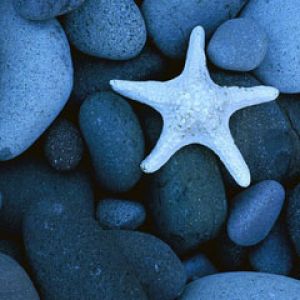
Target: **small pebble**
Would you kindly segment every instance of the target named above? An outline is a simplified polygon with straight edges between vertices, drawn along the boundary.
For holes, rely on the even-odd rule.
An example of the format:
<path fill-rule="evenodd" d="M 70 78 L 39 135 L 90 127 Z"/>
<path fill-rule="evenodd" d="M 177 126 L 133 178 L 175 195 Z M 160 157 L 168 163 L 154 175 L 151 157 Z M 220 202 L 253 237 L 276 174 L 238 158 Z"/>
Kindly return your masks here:
<path fill-rule="evenodd" d="M 240 193 L 233 201 L 233 206 L 231 209 L 227 225 L 227 229 L 228 235 L 232 241 L 241 246 L 252 246 L 262 241 L 268 235 L 276 221 L 281 211 L 285 197 L 285 191 L 281 184 L 272 180 L 266 180 L 252 186 Z"/>
<path fill-rule="evenodd" d="M 140 203 L 132 201 L 112 199 L 104 199 L 99 202 L 97 206 L 97 213 L 96 211 L 97 218 L 101 227 L 105 229 L 120 229 L 135 230 L 144 223 L 146 216 L 146 212 L 144 206 Z"/>
<path fill-rule="evenodd" d="M 211 39 L 208 46 L 207 52 L 210 59 L 215 65 L 226 70 L 243 71 L 249 71 L 258 67 L 263 60 L 266 54 L 268 46 L 268 39 L 266 34 L 262 28 L 250 19 L 242 18 L 228 20 L 224 23 L 216 30 Z"/>

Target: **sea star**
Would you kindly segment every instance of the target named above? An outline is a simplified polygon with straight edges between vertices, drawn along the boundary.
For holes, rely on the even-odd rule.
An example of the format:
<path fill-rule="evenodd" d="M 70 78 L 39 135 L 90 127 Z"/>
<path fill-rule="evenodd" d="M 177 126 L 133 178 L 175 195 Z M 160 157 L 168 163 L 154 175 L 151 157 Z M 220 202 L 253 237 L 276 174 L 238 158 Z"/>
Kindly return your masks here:
<path fill-rule="evenodd" d="M 239 87 L 221 87 L 214 83 L 210 77 L 206 64 L 205 47 L 205 32 L 201 26 L 197 26 L 192 30 L 184 70 L 179 76 L 166 82 L 150 81 L 141 82 L 118 80 L 111 80 L 110 83 L 113 90 L 124 96 L 152 107 L 162 115 L 164 124 L 161 135 L 153 151 L 141 164 L 142 170 L 146 173 L 153 173 L 162 167 L 176 151 L 189 144 L 201 144 L 213 150 L 220 158 L 232 176 L 240 186 L 247 187 L 251 181 L 249 168 L 245 162 L 230 133 L 229 124 L 230 116 L 237 110 L 250 106 L 275 100 L 280 93 L 275 87 L 259 86 L 249 88 Z"/>

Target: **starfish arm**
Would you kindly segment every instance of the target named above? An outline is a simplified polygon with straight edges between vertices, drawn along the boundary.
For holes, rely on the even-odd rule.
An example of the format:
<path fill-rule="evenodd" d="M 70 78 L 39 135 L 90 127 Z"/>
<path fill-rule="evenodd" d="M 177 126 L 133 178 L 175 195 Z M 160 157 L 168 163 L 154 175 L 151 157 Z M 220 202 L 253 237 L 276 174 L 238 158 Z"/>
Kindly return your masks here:
<path fill-rule="evenodd" d="M 270 86 L 257 86 L 255 87 L 251 87 L 247 88 L 241 87 L 227 87 L 223 88 L 225 93 L 227 96 L 228 106 L 231 113 L 233 113 L 238 110 L 250 106 L 260 104 L 272 101 L 278 97 L 279 93 L 278 89 Z"/>
<path fill-rule="evenodd" d="M 168 94 L 165 90 L 164 82 L 150 81 L 139 82 L 137 81 L 115 80 L 110 80 L 110 84 L 113 90 L 123 96 L 139 102 L 150 106 L 159 111 L 161 111 L 163 107 L 166 102 L 166 98 Z"/>
<path fill-rule="evenodd" d="M 220 131 L 213 139 L 211 145 L 208 145 L 219 157 L 229 172 L 238 184 L 243 187 L 246 187 L 250 185 L 251 178 L 250 171 L 234 141 L 228 128 Z"/>

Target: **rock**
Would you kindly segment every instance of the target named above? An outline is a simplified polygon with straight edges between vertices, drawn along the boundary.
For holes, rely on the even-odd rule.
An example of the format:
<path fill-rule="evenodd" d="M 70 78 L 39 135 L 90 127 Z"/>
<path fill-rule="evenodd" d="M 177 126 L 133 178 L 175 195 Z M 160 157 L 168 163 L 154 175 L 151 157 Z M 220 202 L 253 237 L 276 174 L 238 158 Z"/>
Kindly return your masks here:
<path fill-rule="evenodd" d="M 0 160 L 12 159 L 23 152 L 34 143 L 56 117 L 62 109 L 69 97 L 73 82 L 73 71 L 69 47 L 64 31 L 56 20 L 41 22 L 27 21 L 16 13 L 10 0 L 2 0 L 0 6 L 0 46 L 0 54 L 1 58 L 0 65 L 0 97 L 1 101 L 0 108 Z"/>
<path fill-rule="evenodd" d="M 73 98 L 78 103 L 82 103 L 86 97 L 96 92 L 103 91 L 112 91 L 109 82 L 112 79 L 137 80 L 161 79 L 162 74 L 168 66 L 165 60 L 157 51 L 147 46 L 136 58 L 128 61 L 113 61 L 92 57 L 82 54 L 77 54 L 74 59 L 74 66 L 75 70 L 74 75 L 74 83 Z"/>
<path fill-rule="evenodd" d="M 249 71 L 258 67 L 263 60 L 266 54 L 268 46 L 268 39 L 266 34 L 263 29 L 250 19 L 242 18 L 228 20 L 224 23 L 216 30 L 211 39 L 208 46 L 207 52 L 210 59 L 215 65 L 226 70 L 245 71 Z"/>
<path fill-rule="evenodd" d="M 286 179 L 295 155 L 295 151 L 294 138 L 291 131 L 291 127 L 285 115 L 280 108 L 275 100 L 273 102 L 254 106 L 240 110 L 233 115 L 230 121 L 230 127 L 235 141 L 250 169 L 252 182 L 256 182 L 268 179 L 273 179 L 279 181 Z M 236 74 L 221 72 L 213 74 L 214 79 L 218 84 L 230 86 L 234 85 L 249 87 L 262 84 L 248 74 Z"/>
<path fill-rule="evenodd" d="M 15 260 L 4 254 L 0 253 L 0 287 L 1 285 L 0 294 L 0 299 L 7 300 L 36 300 L 40 299 L 37 292 L 34 287 L 29 277 L 24 270 Z"/>
<path fill-rule="evenodd" d="M 139 166 L 144 156 L 144 140 L 142 130 L 136 116 L 128 103 L 121 97 L 111 92 L 104 92 L 95 94 L 87 98 L 80 110 L 80 126 L 89 150 L 98 181 L 106 189 L 116 192 L 124 192 L 130 190 L 139 180 L 142 174 Z"/>
<path fill-rule="evenodd" d="M 180 294 L 184 287 L 186 279 L 184 268 L 181 262 L 169 246 L 162 242 L 162 241 L 151 235 L 139 232 L 127 231 L 122 230 L 120 231 L 108 231 L 108 234 L 114 238 L 119 247 L 120 251 L 125 255 L 126 259 L 132 266 L 138 279 L 147 293 L 148 299 L 163 300 L 173 300 Z"/>
<path fill-rule="evenodd" d="M 21 245 L 15 241 L 13 240 L 0 240 L 0 252 L 11 257 L 16 260 L 19 264 L 23 264 L 23 245 Z"/>
<path fill-rule="evenodd" d="M 245 2 L 245 0 L 213 0 L 215 1 L 207 0 L 202 1 L 194 0 L 171 0 L 167 1 L 149 0 L 144 0 L 141 7 L 145 18 L 148 32 L 158 48 L 166 55 L 172 58 L 183 58 L 185 54 L 189 37 L 192 30 L 195 26 L 199 25 L 203 26 L 208 36 L 222 23 L 226 20 L 235 17 Z"/>
<path fill-rule="evenodd" d="M 85 0 L 13 0 L 14 6 L 18 13 L 23 17 L 32 20 L 47 20 L 66 13 L 71 11 L 79 7 Z"/>
<path fill-rule="evenodd" d="M 198 255 L 192 257 L 188 259 L 183 262 L 185 269 L 186 274 L 189 281 L 193 281 L 199 278 L 216 273 L 217 273 L 217 269 L 215 267 L 207 257 L 203 254 L 196 254 Z"/>
<path fill-rule="evenodd" d="M 74 212 L 71 202 L 59 197 L 54 201 L 45 196 L 43 201 L 35 202 L 27 212 L 23 224 L 24 242 L 31 269 L 42 298 L 46 300 L 59 299 L 118 299 L 133 300 L 140 299 L 144 300 L 148 299 L 133 271 L 121 253 L 119 248 L 106 232 L 101 230 L 93 217 L 82 213 L 80 206 L 84 207 L 84 197 Z"/>
<path fill-rule="evenodd" d="M 254 272 L 232 272 L 228 273 L 222 273 L 201 278 L 189 284 L 182 295 L 178 300 L 188 300 L 211 299 L 226 300 L 230 299 L 249 300 L 290 299 L 297 299 L 300 291 L 300 281 L 288 277 L 277 275 Z"/>
<path fill-rule="evenodd" d="M 254 73 L 264 84 L 274 86 L 279 89 L 282 93 L 300 93 L 300 71 L 298 65 L 300 54 L 300 21 L 298 17 L 300 13 L 300 6 L 296 5 L 294 0 L 283 1 L 279 6 L 277 0 L 261 1 L 249 1 L 242 12 L 242 17 L 250 18 L 264 29 L 268 36 L 269 44 L 268 50 L 264 60 Z"/>
<path fill-rule="evenodd" d="M 188 146 L 176 153 L 162 169 L 153 175 L 151 191 L 151 210 L 154 222 L 161 237 L 171 245 L 177 252 L 182 253 L 194 249 L 202 243 L 215 237 L 226 219 L 227 207 L 226 197 L 222 180 L 215 157 L 210 151 L 201 146 Z"/>
<path fill-rule="evenodd" d="M 98 57 L 116 60 L 128 60 L 138 55 L 144 46 L 146 41 L 146 30 L 143 18 L 137 6 L 133 0 L 87 0 L 78 9 L 68 14 L 65 18 L 65 29 L 70 41 L 81 51 L 87 54 Z"/>
<path fill-rule="evenodd" d="M 257 271 L 281 275 L 289 275 L 292 269 L 293 265 L 293 253 L 291 245 L 286 231 L 282 224 L 277 224 L 264 241 L 253 249 L 250 253 L 249 258 L 252 268 Z"/>
<path fill-rule="evenodd" d="M 66 171 L 75 169 L 80 162 L 82 158 L 83 154 L 83 141 L 79 131 L 69 120 L 63 119 L 57 122 L 51 127 L 47 133 L 45 142 L 44 147 L 44 152 L 47 159 L 50 165 L 55 169 L 59 171 Z"/>
<path fill-rule="evenodd" d="M 0 189 L 3 193 L 4 199 L 3 207 L 0 211 L 0 228 L 4 229 L 12 233 L 21 233 L 23 215 L 32 204 L 44 198 L 46 195 L 54 200 L 59 199 L 65 199 L 74 205 L 74 211 L 78 210 L 78 203 L 84 202 L 84 207 L 81 206 L 80 209 L 90 215 L 93 215 L 93 196 L 91 184 L 87 176 L 82 173 L 61 174 L 56 172 L 51 168 L 36 159 L 29 159 L 20 159 L 5 163 L 0 166 Z"/>
<path fill-rule="evenodd" d="M 125 200 L 109 199 L 104 199 L 99 202 L 97 206 L 97 218 L 99 222 L 101 227 L 105 229 L 120 229 L 135 230 L 144 223 L 146 217 L 146 213 L 145 209 L 143 205 L 137 202 L 129 201 Z"/>
<path fill-rule="evenodd" d="M 228 219 L 227 228 L 228 235 L 233 242 L 242 246 L 252 246 L 262 241 L 268 235 L 279 215 L 282 208 L 285 197 L 285 191 L 281 184 L 275 181 L 267 180 L 256 184 L 245 190 L 235 197 L 231 211 Z"/>

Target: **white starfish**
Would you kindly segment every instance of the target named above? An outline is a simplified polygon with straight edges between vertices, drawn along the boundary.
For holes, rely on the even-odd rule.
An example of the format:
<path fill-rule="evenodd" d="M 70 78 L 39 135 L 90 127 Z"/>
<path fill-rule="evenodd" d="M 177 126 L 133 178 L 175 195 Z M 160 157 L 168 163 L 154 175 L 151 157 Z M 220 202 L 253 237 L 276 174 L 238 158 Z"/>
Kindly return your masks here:
<path fill-rule="evenodd" d="M 113 90 L 124 96 L 153 107 L 162 115 L 164 124 L 161 135 L 153 151 L 141 164 L 142 170 L 147 173 L 155 172 L 162 167 L 177 150 L 189 144 L 202 144 L 213 150 L 220 158 L 230 173 L 239 185 L 245 187 L 250 184 L 250 171 L 232 137 L 229 128 L 229 119 L 234 112 L 245 107 L 272 101 L 278 97 L 279 92 L 275 87 L 259 86 L 249 88 L 237 87 L 222 87 L 215 84 L 210 77 L 206 64 L 205 49 L 205 33 L 202 27 L 198 26 L 192 32 L 184 70 L 177 78 L 164 82 L 152 81 L 140 82 L 117 80 L 110 81 Z"/>

